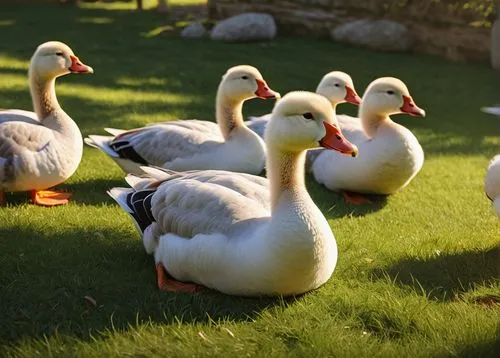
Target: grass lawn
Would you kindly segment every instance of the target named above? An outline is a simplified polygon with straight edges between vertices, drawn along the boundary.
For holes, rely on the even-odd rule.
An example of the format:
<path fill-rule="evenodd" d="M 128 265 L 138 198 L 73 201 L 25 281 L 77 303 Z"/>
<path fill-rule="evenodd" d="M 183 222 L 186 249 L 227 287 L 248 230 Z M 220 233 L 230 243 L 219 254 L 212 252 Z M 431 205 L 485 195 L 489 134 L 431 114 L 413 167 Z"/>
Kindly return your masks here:
<path fill-rule="evenodd" d="M 0 209 L 0 356 L 97 356 L 234 356 L 405 357 L 454 356 L 487 357 L 498 353 L 500 306 L 483 303 L 500 299 L 499 269 L 500 226 L 482 189 L 487 162 L 500 149 L 500 120 L 479 112 L 479 106 L 499 103 L 499 74 L 484 64 L 457 64 L 426 56 L 375 53 L 322 40 L 282 37 L 271 43 L 231 44 L 183 40 L 165 26 L 169 21 L 158 12 L 134 12 L 120 7 L 87 5 L 80 9 L 56 5 L 0 5 L 0 107 L 32 109 L 26 80 L 28 61 L 38 43 L 56 39 L 69 43 L 81 60 L 95 68 L 94 76 L 70 75 L 58 80 L 57 93 L 63 108 L 77 121 L 84 135 L 101 132 L 107 126 L 130 128 L 147 123 L 178 118 L 214 119 L 214 94 L 222 74 L 232 65 L 246 63 L 258 66 L 271 87 L 283 93 L 292 89 L 313 89 L 324 73 L 335 68 L 352 74 L 359 93 L 377 76 L 392 75 L 405 80 L 417 104 L 428 112 L 426 120 L 400 116 L 396 117 L 417 135 L 427 155 L 421 172 L 405 190 L 372 206 L 354 207 L 345 205 L 339 196 L 308 180 L 311 194 L 331 224 L 339 246 L 339 263 L 330 281 L 320 290 L 293 299 L 235 298 L 208 291 L 197 296 L 159 292 L 156 287 L 153 257 L 147 256 L 129 217 L 104 193 L 110 187 L 124 184 L 122 172 L 99 151 L 85 147 L 83 160 L 78 171 L 63 187 L 74 192 L 74 200 L 67 207 L 43 208 L 29 204 L 24 193 L 8 196 L 9 205 Z M 245 115 L 268 113 L 274 103 L 254 99 L 245 106 Z M 341 105 L 338 112 L 355 113 L 354 106 Z"/>

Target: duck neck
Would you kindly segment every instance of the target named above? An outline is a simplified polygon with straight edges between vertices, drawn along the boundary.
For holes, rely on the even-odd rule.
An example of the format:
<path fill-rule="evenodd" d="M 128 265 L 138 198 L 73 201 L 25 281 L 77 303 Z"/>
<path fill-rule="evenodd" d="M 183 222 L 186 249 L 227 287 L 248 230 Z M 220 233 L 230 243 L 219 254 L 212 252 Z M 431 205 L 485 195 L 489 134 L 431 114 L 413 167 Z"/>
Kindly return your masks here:
<path fill-rule="evenodd" d="M 385 114 L 382 114 L 371 111 L 361 106 L 359 112 L 359 116 L 361 120 L 363 129 L 368 136 L 372 138 L 374 137 L 378 129 L 382 124 L 390 122 L 391 120 L 389 116 Z"/>
<path fill-rule="evenodd" d="M 298 152 L 290 152 L 271 147 L 268 151 L 266 167 L 267 167 L 267 176 L 270 182 L 271 204 L 272 211 L 274 212 L 282 198 L 286 195 L 287 198 L 297 198 L 304 194 L 308 195 L 305 184 L 305 177 L 304 168 L 306 155 L 306 151 Z"/>
<path fill-rule="evenodd" d="M 221 93 L 220 88 L 217 95 L 216 112 L 216 119 L 223 136 L 227 141 L 231 133 L 234 129 L 244 127 L 242 112 L 243 100 L 234 100 L 229 98 L 222 93 Z"/>
<path fill-rule="evenodd" d="M 55 78 L 43 78 L 31 71 L 29 75 L 30 83 L 30 90 L 34 109 L 40 121 L 41 121 L 50 116 L 55 112 L 62 110 L 58 102 L 55 91 Z"/>

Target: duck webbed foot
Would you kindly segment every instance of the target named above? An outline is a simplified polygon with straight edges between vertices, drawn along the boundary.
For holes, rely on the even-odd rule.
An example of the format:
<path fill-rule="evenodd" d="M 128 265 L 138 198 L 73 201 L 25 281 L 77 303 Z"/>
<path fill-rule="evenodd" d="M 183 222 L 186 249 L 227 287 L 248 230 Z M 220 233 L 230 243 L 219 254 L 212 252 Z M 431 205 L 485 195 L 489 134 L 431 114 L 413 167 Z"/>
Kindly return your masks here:
<path fill-rule="evenodd" d="M 202 286 L 196 284 L 190 283 L 184 283 L 176 280 L 171 277 L 167 272 L 162 264 L 158 263 L 156 266 L 158 288 L 162 291 L 190 293 L 193 294 L 197 293 L 201 290 Z"/>
<path fill-rule="evenodd" d="M 68 204 L 70 198 L 72 194 L 65 192 L 60 192 L 48 190 L 32 190 L 30 193 L 34 204 L 42 206 L 51 206 L 64 205 Z"/>
<path fill-rule="evenodd" d="M 366 196 L 361 194 L 360 194 L 352 192 L 346 191 L 342 191 L 342 194 L 346 203 L 355 205 L 372 204 L 374 203 Z"/>

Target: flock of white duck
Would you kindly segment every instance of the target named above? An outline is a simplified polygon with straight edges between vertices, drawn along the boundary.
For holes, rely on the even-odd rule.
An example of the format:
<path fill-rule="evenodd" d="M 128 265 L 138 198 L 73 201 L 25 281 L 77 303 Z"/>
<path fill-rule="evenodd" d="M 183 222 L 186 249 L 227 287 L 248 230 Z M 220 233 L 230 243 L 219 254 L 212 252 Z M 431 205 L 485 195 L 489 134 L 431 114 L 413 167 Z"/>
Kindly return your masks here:
<path fill-rule="evenodd" d="M 401 113 L 423 117 L 426 113 L 415 104 L 405 84 L 396 78 L 379 78 L 369 85 L 361 100 L 357 95 L 350 75 L 335 71 L 324 76 L 315 93 L 299 91 L 286 94 L 283 98 L 269 87 L 257 69 L 250 66 L 236 66 L 227 71 L 218 88 L 216 100 L 216 122 L 193 120 L 172 121 L 129 130 L 105 129 L 112 136 L 90 135 L 84 142 L 108 154 L 127 174 L 126 179 L 131 188 L 113 188 L 108 192 L 134 220 L 147 252 L 155 256 L 159 288 L 173 291 L 196 292 L 202 285 L 225 293 L 239 295 L 295 295 L 314 289 L 325 283 L 333 273 L 337 260 L 337 246 L 330 226 L 307 192 L 304 179 L 306 167 L 317 181 L 332 190 L 342 192 L 347 202 L 354 203 L 370 202 L 363 194 L 392 194 L 406 186 L 423 166 L 424 153 L 416 137 L 407 129 L 391 120 L 390 115 Z M 4 192 L 29 191 L 35 204 L 48 206 L 66 204 L 71 194 L 48 189 L 65 181 L 76 171 L 82 157 L 83 141 L 78 127 L 59 105 L 55 92 L 55 78 L 70 73 L 93 73 L 92 68 L 82 63 L 68 46 L 59 42 L 48 42 L 39 46 L 31 59 L 29 80 L 34 112 L 15 110 L 0 110 L 0 204 L 4 199 Z M 245 122 L 242 113 L 243 102 L 256 97 L 266 99 L 279 99 L 271 114 Z M 491 162 L 486 181 L 486 191 L 500 216 L 500 155 Z M 335 114 L 337 105 L 344 102 L 359 105 L 359 118 Z M 267 178 L 257 176 L 266 168 Z"/>

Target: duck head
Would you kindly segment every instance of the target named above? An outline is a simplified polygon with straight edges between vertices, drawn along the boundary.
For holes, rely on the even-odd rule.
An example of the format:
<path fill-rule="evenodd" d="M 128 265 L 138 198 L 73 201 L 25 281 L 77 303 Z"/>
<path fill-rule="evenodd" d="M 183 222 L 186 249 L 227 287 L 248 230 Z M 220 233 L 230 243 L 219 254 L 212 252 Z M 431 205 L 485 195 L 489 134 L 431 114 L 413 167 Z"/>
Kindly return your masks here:
<path fill-rule="evenodd" d="M 235 101 L 240 101 L 258 97 L 264 99 L 276 99 L 280 98 L 280 94 L 274 90 L 270 89 L 260 72 L 254 67 L 246 65 L 239 65 L 229 69 L 223 77 L 219 89 L 222 95 Z"/>
<path fill-rule="evenodd" d="M 425 117 L 425 111 L 416 105 L 406 85 L 399 79 L 391 77 L 384 77 L 374 80 L 368 87 L 363 97 L 361 106 L 366 110 L 367 109 L 371 112 L 386 116 L 402 113 L 408 114 L 412 116 Z"/>
<path fill-rule="evenodd" d="M 346 102 L 356 105 L 360 104 L 361 100 L 356 91 L 351 77 L 346 73 L 339 71 L 334 71 L 325 75 L 320 82 L 316 90 L 316 93 L 321 95 L 328 99 L 331 103 L 333 107 L 338 104 Z"/>
<path fill-rule="evenodd" d="M 74 53 L 69 46 L 61 42 L 55 41 L 51 41 L 42 44 L 38 47 L 31 59 L 30 71 L 35 71 L 38 76 L 44 78 L 55 78 L 70 73 L 94 73 L 93 68 L 82 63 Z"/>
<path fill-rule="evenodd" d="M 277 147 L 284 151 L 291 152 L 300 152 L 309 149 L 321 147 L 354 156 L 358 155 L 358 149 L 343 136 L 331 105 L 325 97 L 314 93 L 298 91 L 286 94 L 275 106 L 272 113 L 272 117 L 266 129 L 265 136 L 266 145 Z"/>

